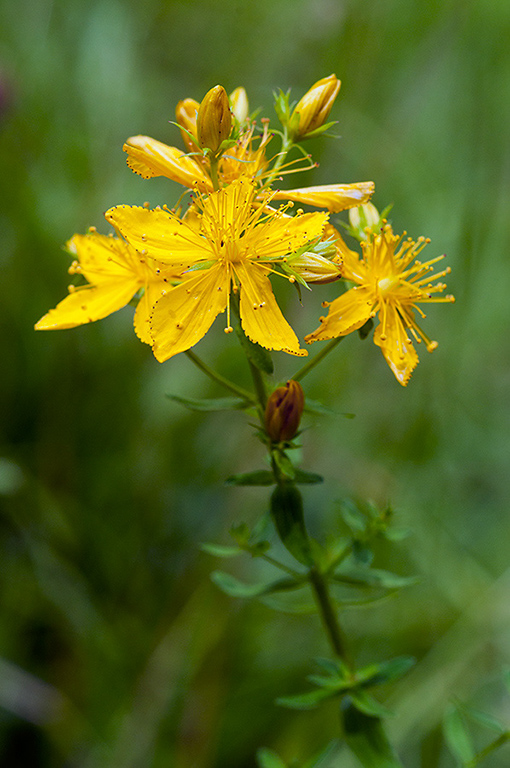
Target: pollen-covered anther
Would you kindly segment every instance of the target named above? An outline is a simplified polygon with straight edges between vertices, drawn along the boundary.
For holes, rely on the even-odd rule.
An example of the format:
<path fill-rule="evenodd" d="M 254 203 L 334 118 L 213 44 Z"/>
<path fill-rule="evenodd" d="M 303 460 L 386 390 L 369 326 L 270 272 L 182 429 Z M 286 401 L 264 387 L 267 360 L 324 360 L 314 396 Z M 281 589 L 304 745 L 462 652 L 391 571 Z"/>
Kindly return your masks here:
<path fill-rule="evenodd" d="M 227 326 L 224 330 L 225 334 L 229 334 L 233 332 L 233 330 L 234 330 L 232 326 Z"/>
<path fill-rule="evenodd" d="M 330 304 L 331 303 L 327 301 L 323 301 L 322 300 L 321 305 L 323 308 L 327 308 Z"/>
<path fill-rule="evenodd" d="M 427 344 L 426 348 L 428 352 L 433 352 L 438 346 L 438 342 L 436 341 L 431 341 Z"/>
<path fill-rule="evenodd" d="M 149 201 L 145 201 L 143 204 L 143 208 L 148 209 L 150 208 L 150 204 Z"/>
<path fill-rule="evenodd" d="M 95 226 L 91 226 L 88 228 L 88 232 L 90 233 L 94 233 L 97 232 L 97 228 Z"/>
<path fill-rule="evenodd" d="M 77 287 L 72 284 L 69 285 L 68 286 L 68 292 L 71 293 L 75 292 Z"/>
<path fill-rule="evenodd" d="M 295 283 L 296 279 L 294 276 L 291 276 L 288 278 L 290 283 Z"/>

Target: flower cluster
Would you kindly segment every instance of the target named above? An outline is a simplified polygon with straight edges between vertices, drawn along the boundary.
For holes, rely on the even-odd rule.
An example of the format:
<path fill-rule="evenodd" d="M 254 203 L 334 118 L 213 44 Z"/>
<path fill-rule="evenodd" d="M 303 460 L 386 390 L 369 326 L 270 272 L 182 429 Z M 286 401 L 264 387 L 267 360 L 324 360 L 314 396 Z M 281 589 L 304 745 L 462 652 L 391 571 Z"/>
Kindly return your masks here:
<path fill-rule="evenodd" d="M 286 176 L 315 165 L 299 143 L 325 132 L 333 123 L 326 122 L 341 84 L 334 74 L 316 82 L 294 107 L 289 101 L 289 94 L 279 93 L 274 104 L 280 123 L 279 130 L 269 130 L 269 120 L 263 118 L 258 125 L 250 115 L 245 89 L 237 88 L 229 97 L 222 86 L 213 87 L 200 103 L 189 98 L 177 103 L 176 119 L 186 151 L 145 136 L 130 137 L 124 145 L 128 166 L 145 180 L 162 175 L 183 186 L 189 194 L 188 206 L 174 208 L 118 205 L 104 214 L 116 233 L 105 237 L 92 228 L 85 235 L 75 235 L 66 245 L 73 259 L 69 272 L 83 277 L 81 284 L 69 286 L 69 295 L 35 324 L 38 330 L 69 328 L 97 320 L 135 301 L 134 329 L 140 340 L 152 346 L 155 357 L 161 362 L 194 346 L 208 331 L 218 314 L 226 312 L 225 333 L 231 333 L 233 312 L 248 339 L 268 349 L 306 356 L 294 331 L 283 315 L 273 293 L 271 280 L 275 275 L 303 287 L 343 279 L 355 284 L 329 305 L 329 313 L 318 329 L 304 337 L 307 343 L 345 335 L 360 328 L 378 313 L 380 321 L 374 337 L 399 382 L 405 386 L 418 360 L 412 341 L 425 341 L 428 351 L 437 346 L 418 328 L 414 316 L 420 302 L 453 300 L 435 295 L 446 286 L 434 280 L 447 272 L 429 275 L 436 258 L 424 264 L 414 259 L 427 242 L 422 237 L 415 242 L 394 235 L 390 226 L 368 202 L 375 188 L 372 182 L 281 189 L 280 182 Z M 350 250 L 329 219 L 330 215 L 351 208 L 351 233 L 360 235 L 362 255 Z M 301 209 L 293 210 L 296 203 L 322 210 L 306 213 Z M 299 151 L 297 158 L 288 159 L 295 146 Z"/>

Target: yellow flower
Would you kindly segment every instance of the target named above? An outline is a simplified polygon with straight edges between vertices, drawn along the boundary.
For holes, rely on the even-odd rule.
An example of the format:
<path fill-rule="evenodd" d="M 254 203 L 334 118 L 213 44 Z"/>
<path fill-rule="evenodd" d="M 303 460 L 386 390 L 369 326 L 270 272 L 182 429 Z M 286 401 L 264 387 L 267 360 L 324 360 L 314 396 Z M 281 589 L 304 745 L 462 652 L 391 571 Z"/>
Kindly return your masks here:
<path fill-rule="evenodd" d="M 330 303 L 325 302 L 322 306 L 330 306 L 327 318 L 321 318 L 321 326 L 304 338 L 307 343 L 342 336 L 360 328 L 379 312 L 379 324 L 374 333 L 374 341 L 381 349 L 385 358 L 398 381 L 405 386 L 418 362 L 418 356 L 412 342 L 411 336 L 419 343 L 423 340 L 429 353 L 437 347 L 437 342 L 430 340 L 415 321 L 415 312 L 425 318 L 424 312 L 416 305 L 423 303 L 455 301 L 452 296 L 439 297 L 434 295 L 443 291 L 446 284 L 432 282 L 448 273 L 450 268 L 431 276 L 432 265 L 444 257 L 440 256 L 425 263 L 413 260 L 430 240 L 421 237 L 416 241 L 394 235 L 390 226 L 386 224 L 378 234 L 370 233 L 366 242 L 362 242 L 363 255 L 361 259 L 352 251 L 345 249 L 343 253 L 343 276 L 357 285 Z"/>
<path fill-rule="evenodd" d="M 138 207 L 120 206 L 107 211 L 106 217 L 131 245 L 161 263 L 169 266 L 187 264 L 186 280 L 163 295 L 155 305 L 151 323 L 155 357 L 161 362 L 195 345 L 208 331 L 217 315 L 227 309 L 227 332 L 231 332 L 230 317 L 230 293 L 239 291 L 241 324 L 247 336 L 253 341 L 269 349 L 280 350 L 296 355 L 305 355 L 294 332 L 281 313 L 272 291 L 269 275 L 285 257 L 321 237 L 327 214 L 315 213 L 288 217 L 279 212 L 266 212 L 264 206 L 254 207 L 255 187 L 245 179 L 238 179 L 227 187 L 197 201 L 201 214 L 201 228 L 199 232 L 168 210 L 149 210 Z"/>
<path fill-rule="evenodd" d="M 35 326 L 35 330 L 66 329 L 101 319 L 127 305 L 140 289 L 145 289 L 135 311 L 134 326 L 136 333 L 144 343 L 153 343 L 149 334 L 149 319 L 154 303 L 161 297 L 161 293 L 172 275 L 166 271 L 158 271 L 150 258 L 140 254 L 129 244 L 118 238 L 100 235 L 92 228 L 87 235 L 74 235 L 67 244 L 68 250 L 76 257 L 69 270 L 70 274 L 79 274 L 86 278 L 89 284 L 69 287 L 70 294 L 39 320 Z"/>
<path fill-rule="evenodd" d="M 374 182 L 360 182 L 351 184 L 335 184 L 316 186 L 287 190 L 278 190 L 274 195 L 274 200 L 289 200 L 317 207 L 327 208 L 330 212 L 335 213 L 359 205 L 368 201 L 374 191 Z"/>

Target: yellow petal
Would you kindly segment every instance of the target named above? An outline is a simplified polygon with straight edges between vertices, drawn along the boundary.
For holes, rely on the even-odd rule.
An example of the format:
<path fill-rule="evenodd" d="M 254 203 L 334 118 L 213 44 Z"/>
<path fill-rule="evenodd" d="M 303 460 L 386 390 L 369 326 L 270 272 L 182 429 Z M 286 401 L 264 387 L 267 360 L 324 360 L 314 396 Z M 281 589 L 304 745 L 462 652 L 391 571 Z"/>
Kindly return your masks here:
<path fill-rule="evenodd" d="M 328 316 L 321 320 L 321 326 L 313 332 L 305 337 L 305 341 L 309 343 L 320 340 L 330 339 L 347 334 L 363 326 L 366 321 L 370 318 L 373 304 L 368 291 L 365 287 L 352 288 L 330 303 Z"/>
<path fill-rule="evenodd" d="M 54 308 L 41 318 L 35 326 L 35 330 L 66 329 L 98 320 L 124 307 L 132 298 L 140 286 L 137 279 L 132 279 L 121 282 L 117 281 L 105 282 L 98 286 L 86 287 L 77 289 L 71 293 Z"/>
<path fill-rule="evenodd" d="M 66 244 L 69 251 L 77 256 L 80 264 L 79 273 L 84 275 L 88 282 L 94 285 L 99 285 L 113 279 L 120 280 L 131 279 L 135 276 L 143 274 L 139 255 L 127 243 L 120 239 L 101 235 L 96 232 L 90 232 L 85 235 L 74 235 Z"/>
<path fill-rule="evenodd" d="M 151 317 L 156 302 L 161 298 L 162 290 L 170 290 L 167 283 L 162 280 L 155 280 L 147 283 L 144 291 L 138 303 L 134 317 L 134 328 L 135 332 L 142 342 L 152 345 L 153 341 L 150 325 Z"/>
<path fill-rule="evenodd" d="M 208 331 L 218 314 L 226 309 L 230 281 L 224 267 L 216 265 L 207 270 L 201 271 L 181 284 L 168 290 L 155 305 L 151 322 L 151 334 L 154 340 L 154 356 L 161 362 L 195 345 Z"/>
<path fill-rule="evenodd" d="M 291 327 L 285 319 L 277 303 L 272 291 L 272 287 L 263 267 L 252 262 L 237 262 L 234 266 L 236 275 L 241 285 L 240 292 L 240 314 L 242 327 L 248 337 L 253 341 L 268 349 L 280 350 L 298 356 L 307 356 L 306 350 L 300 349 L 298 339 Z"/>
<path fill-rule="evenodd" d="M 210 260 L 213 254 L 206 239 L 200 236 L 195 229 L 172 214 L 162 209 L 151 210 L 137 206 L 123 206 L 113 207 L 105 213 L 105 217 L 135 249 L 157 260 L 173 266 L 180 265 L 184 269 L 201 260 Z"/>
<path fill-rule="evenodd" d="M 260 224 L 250 234 L 251 250 L 255 254 L 257 259 L 276 259 L 296 251 L 304 245 L 322 237 L 324 226 L 327 221 L 328 214 L 320 213 L 308 213 L 300 216 L 290 217 L 277 215 Z"/>
<path fill-rule="evenodd" d="M 287 190 L 279 190 L 273 195 L 275 200 L 291 200 L 300 203 L 323 208 L 327 208 L 330 212 L 335 213 L 360 204 L 367 202 L 374 191 L 374 182 L 361 182 L 352 184 L 335 184 Z"/>
<path fill-rule="evenodd" d="M 374 343 L 380 347 L 387 362 L 400 384 L 406 386 L 419 361 L 418 355 L 403 323 L 395 308 L 391 306 L 386 306 L 379 311 L 380 322 L 374 333 Z M 385 311 L 384 324 L 380 314 Z"/>
<path fill-rule="evenodd" d="M 132 170 L 146 179 L 161 176 L 167 177 L 183 185 L 191 188 L 196 187 L 204 191 L 212 191 L 211 181 L 197 163 L 178 149 L 170 146 L 146 136 L 135 136 L 129 138 L 122 148 L 128 155 L 127 163 Z"/>

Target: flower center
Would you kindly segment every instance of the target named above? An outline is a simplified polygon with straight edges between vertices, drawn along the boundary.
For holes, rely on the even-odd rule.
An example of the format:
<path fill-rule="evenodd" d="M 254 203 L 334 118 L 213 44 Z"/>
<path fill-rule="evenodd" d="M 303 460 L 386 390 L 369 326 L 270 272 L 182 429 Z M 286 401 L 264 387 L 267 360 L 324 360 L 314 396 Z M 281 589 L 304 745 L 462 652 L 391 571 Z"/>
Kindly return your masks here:
<path fill-rule="evenodd" d="M 385 298 L 393 289 L 398 282 L 398 278 L 392 277 L 386 277 L 381 279 L 377 283 L 377 288 L 381 298 Z"/>

